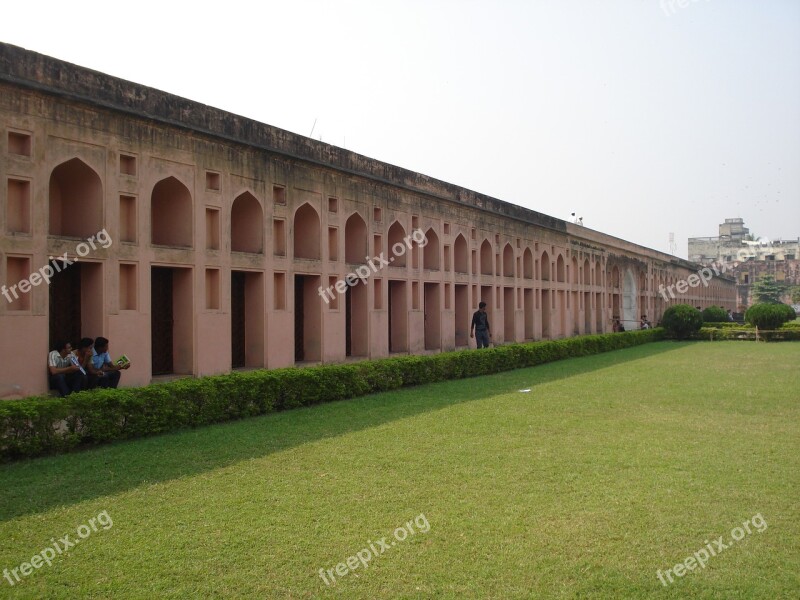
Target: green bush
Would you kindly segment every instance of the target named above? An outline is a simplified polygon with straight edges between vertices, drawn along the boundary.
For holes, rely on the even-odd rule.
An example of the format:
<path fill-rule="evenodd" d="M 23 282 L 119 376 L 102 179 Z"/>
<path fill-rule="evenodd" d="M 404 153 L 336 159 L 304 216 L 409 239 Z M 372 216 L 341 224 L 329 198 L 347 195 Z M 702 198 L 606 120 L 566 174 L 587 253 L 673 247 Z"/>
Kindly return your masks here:
<path fill-rule="evenodd" d="M 800 328 L 782 328 L 770 334 L 758 334 L 755 328 L 741 328 L 737 330 L 729 328 L 724 328 L 720 329 L 707 327 L 702 327 L 697 333 L 692 336 L 692 339 L 710 341 L 729 341 L 733 340 L 752 341 L 759 339 L 766 341 L 800 341 Z"/>
<path fill-rule="evenodd" d="M 789 306 L 784 304 L 762 303 L 758 303 L 749 307 L 745 314 L 745 318 L 746 322 L 760 329 L 767 330 L 773 330 L 777 329 L 787 322 L 796 318 L 794 310 Z"/>
<path fill-rule="evenodd" d="M 76 393 L 64 398 L 30 398 L 0 402 L 0 459 L 6 460 L 67 451 L 76 447 L 134 438 L 349 398 L 425 383 L 478 376 L 623 348 L 663 339 L 662 328 L 613 334 L 592 335 L 560 340 L 507 345 L 481 350 L 466 350 L 421 356 L 413 355 L 342 365 L 252 371 L 200 378 L 190 378 L 138 388 L 104 389 Z"/>
<path fill-rule="evenodd" d="M 679 304 L 668 307 L 662 317 L 661 323 L 668 337 L 679 339 L 686 339 L 699 330 L 703 322 L 703 318 L 701 312 L 694 307 L 686 304 Z"/>
<path fill-rule="evenodd" d="M 720 307 L 714 306 L 710 306 L 702 311 L 702 318 L 704 323 L 712 323 L 728 321 L 728 314 L 726 310 Z"/>
<path fill-rule="evenodd" d="M 792 322 L 797 318 L 797 314 L 792 306 L 785 304 L 779 304 L 780 309 L 785 313 L 785 319 L 784 323 Z"/>

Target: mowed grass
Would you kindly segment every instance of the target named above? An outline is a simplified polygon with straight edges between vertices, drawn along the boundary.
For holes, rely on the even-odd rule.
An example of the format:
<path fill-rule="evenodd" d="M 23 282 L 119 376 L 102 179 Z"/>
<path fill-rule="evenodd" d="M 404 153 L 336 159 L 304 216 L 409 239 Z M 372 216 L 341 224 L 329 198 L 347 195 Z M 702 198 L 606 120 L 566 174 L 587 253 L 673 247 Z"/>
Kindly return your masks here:
<path fill-rule="evenodd" d="M 97 531 L 14 586 L 0 578 L 0 598 L 538 598 L 797 598 L 800 588 L 800 343 L 680 343 L 662 342 L 596 356 L 560 362 L 489 377 L 431 385 L 0 467 L 0 568 L 13 569 L 68 533 L 75 540 L 77 527 L 106 510 L 114 525 Z M 656 576 L 721 536 L 730 544 L 732 530 L 758 513 L 767 524 L 766 530 L 753 532 L 665 588 Z M 327 587 L 317 572 L 330 569 L 382 537 L 393 539 L 393 531 L 423 513 L 431 529 L 414 533 Z"/>

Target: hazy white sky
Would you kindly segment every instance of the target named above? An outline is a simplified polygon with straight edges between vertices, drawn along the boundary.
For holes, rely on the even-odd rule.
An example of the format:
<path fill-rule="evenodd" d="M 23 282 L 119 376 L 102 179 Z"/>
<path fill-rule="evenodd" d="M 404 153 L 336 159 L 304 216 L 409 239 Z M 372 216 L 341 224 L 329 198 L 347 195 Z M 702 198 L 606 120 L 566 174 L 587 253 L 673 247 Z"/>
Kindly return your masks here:
<path fill-rule="evenodd" d="M 339 146 L 561 218 L 577 211 L 587 226 L 666 252 L 669 232 L 674 232 L 679 256 L 686 257 L 688 236 L 713 236 L 724 217 L 740 216 L 759 237 L 800 237 L 800 2 L 796 0 L 522 0 L 285 1 L 163 2 L 17 2 L 3 4 L 0 31 L 1 40 L 259 120 L 307 136 Z"/>

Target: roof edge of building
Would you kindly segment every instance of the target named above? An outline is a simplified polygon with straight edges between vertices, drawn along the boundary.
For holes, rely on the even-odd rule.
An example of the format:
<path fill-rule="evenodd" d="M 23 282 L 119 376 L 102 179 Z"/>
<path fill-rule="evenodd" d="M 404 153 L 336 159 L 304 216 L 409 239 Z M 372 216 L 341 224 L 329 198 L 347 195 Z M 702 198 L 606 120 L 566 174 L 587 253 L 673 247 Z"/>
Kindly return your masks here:
<path fill-rule="evenodd" d="M 564 220 L 431 177 L 220 109 L 7 43 L 0 42 L 0 81 L 41 92 L 171 125 L 316 165 L 330 168 L 446 201 L 453 202 L 569 235 L 619 246 L 627 245 L 650 252 L 658 259 L 692 268 L 700 265 L 675 256 L 581 226 L 581 233 Z M 587 236 L 581 235 L 582 231 L 593 232 Z"/>

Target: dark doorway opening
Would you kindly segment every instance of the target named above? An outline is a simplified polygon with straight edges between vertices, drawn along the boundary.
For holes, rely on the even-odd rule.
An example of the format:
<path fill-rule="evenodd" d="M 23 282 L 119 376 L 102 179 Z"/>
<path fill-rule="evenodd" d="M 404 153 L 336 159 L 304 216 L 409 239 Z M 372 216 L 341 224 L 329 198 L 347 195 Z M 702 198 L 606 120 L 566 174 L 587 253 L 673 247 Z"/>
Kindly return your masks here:
<path fill-rule="evenodd" d="M 354 286 L 348 286 L 346 293 L 346 356 L 368 356 L 368 286 L 359 280 Z"/>
<path fill-rule="evenodd" d="M 151 324 L 152 346 L 152 374 L 157 375 L 173 373 L 173 272 L 172 268 L 153 267 L 151 274 Z"/>
<path fill-rule="evenodd" d="M 321 281 L 320 275 L 295 275 L 294 294 L 295 362 L 312 361 L 317 361 L 321 360 L 322 339 L 321 334 L 322 323 L 321 300 L 318 292 Z"/>
<path fill-rule="evenodd" d="M 406 281 L 389 280 L 389 285 L 389 352 L 408 352 L 408 309 Z"/>
<path fill-rule="evenodd" d="M 232 368 L 240 368 L 246 366 L 246 336 L 245 303 L 245 288 L 246 276 L 245 272 L 239 271 L 231 271 L 231 362 Z"/>
<path fill-rule="evenodd" d="M 469 302 L 468 285 L 464 284 L 455 284 L 455 343 L 456 347 L 461 347 L 468 346 L 469 342 L 469 331 L 471 323 L 469 312 Z"/>
<path fill-rule="evenodd" d="M 63 263 L 58 263 L 58 267 L 62 270 L 55 273 L 51 279 L 49 301 L 49 349 L 53 349 L 56 341 L 68 341 L 75 347 L 82 336 L 81 331 L 81 264 L 74 264 L 63 270 Z"/>
<path fill-rule="evenodd" d="M 295 276 L 294 297 L 294 311 L 295 333 L 294 339 L 295 345 L 295 361 L 298 362 L 305 360 L 304 333 L 304 277 L 300 275 Z"/>
<path fill-rule="evenodd" d="M 352 356 L 352 302 L 351 287 L 348 286 L 345 293 L 346 325 L 346 337 L 345 341 L 346 349 L 346 356 Z"/>
<path fill-rule="evenodd" d="M 440 283 L 426 283 L 424 285 L 423 309 L 424 311 L 424 328 L 425 350 L 441 349 L 441 312 Z"/>

